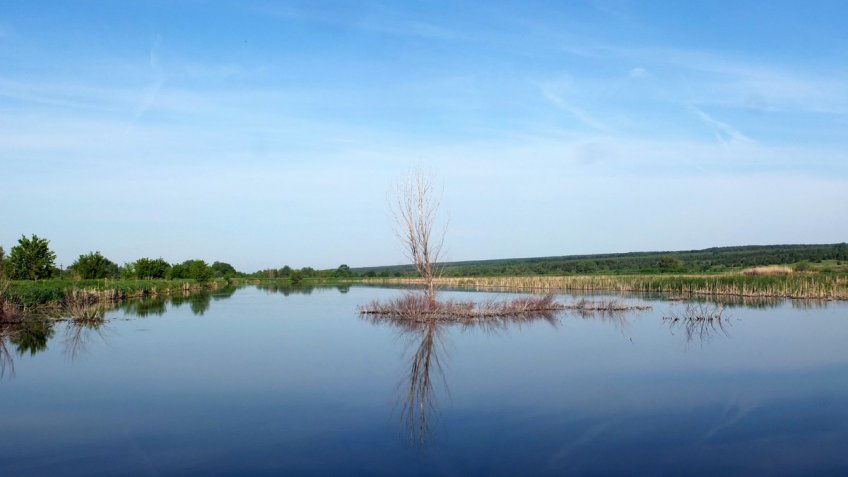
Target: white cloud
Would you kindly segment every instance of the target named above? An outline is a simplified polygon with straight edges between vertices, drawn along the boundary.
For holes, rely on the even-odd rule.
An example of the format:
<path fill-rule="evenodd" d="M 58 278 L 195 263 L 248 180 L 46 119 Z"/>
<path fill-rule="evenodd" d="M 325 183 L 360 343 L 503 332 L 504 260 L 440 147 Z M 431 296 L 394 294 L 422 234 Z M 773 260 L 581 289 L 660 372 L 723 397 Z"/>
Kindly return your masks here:
<path fill-rule="evenodd" d="M 629 71 L 628 76 L 631 78 L 647 78 L 651 76 L 646 69 L 645 69 L 641 67 L 635 67 Z"/>

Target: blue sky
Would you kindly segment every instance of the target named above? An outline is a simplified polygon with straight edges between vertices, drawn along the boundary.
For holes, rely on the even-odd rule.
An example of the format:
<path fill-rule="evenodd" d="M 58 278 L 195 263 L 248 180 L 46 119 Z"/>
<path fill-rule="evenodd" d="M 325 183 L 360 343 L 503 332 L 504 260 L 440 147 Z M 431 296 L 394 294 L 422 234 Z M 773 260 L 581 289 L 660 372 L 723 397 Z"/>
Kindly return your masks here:
<path fill-rule="evenodd" d="M 2 2 L 0 9 L 0 243 L 8 250 L 21 234 L 47 236 L 63 265 L 94 249 L 120 263 L 144 256 L 227 261 L 246 271 L 281 265 L 327 267 L 402 263 L 405 258 L 392 232 L 387 196 L 394 183 L 413 167 L 434 171 L 444 188 L 442 210 L 449 221 L 445 247 L 450 260 L 698 248 L 721 245 L 840 242 L 848 237 L 844 206 L 848 193 L 848 39 L 846 2 L 625 2 L 319 2 L 182 1 L 108 2 Z"/>

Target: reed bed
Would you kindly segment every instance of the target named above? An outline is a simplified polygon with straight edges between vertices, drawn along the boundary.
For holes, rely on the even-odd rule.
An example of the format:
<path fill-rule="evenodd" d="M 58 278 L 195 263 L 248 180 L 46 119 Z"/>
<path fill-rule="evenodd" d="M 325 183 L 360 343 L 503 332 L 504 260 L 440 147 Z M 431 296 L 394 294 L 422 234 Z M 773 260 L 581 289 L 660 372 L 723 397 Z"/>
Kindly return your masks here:
<path fill-rule="evenodd" d="M 564 305 L 563 309 L 574 310 L 580 312 L 605 312 L 610 313 L 628 311 L 643 311 L 652 309 L 651 305 L 643 304 L 634 304 L 626 303 L 616 300 L 603 300 L 595 301 L 582 299 L 574 303 Z"/>
<path fill-rule="evenodd" d="M 751 276 L 762 276 L 789 275 L 794 273 L 793 269 L 787 266 L 771 265 L 769 266 L 764 266 L 749 268 L 742 270 L 742 275 Z"/>
<path fill-rule="evenodd" d="M 7 299 L 7 294 L 10 284 L 9 280 L 4 276 L 0 276 L 0 323 L 18 323 L 21 319 L 21 313 L 19 307 Z"/>
<path fill-rule="evenodd" d="M 205 291 L 227 285 L 227 280 L 218 280 L 205 283 L 198 283 L 192 280 L 88 280 L 74 281 L 70 280 L 12 281 L 5 295 L 7 301 L 21 308 L 24 312 L 39 308 L 63 308 L 77 302 L 89 303 L 94 302 L 114 303 L 129 299 L 146 297 L 169 296 Z"/>
<path fill-rule="evenodd" d="M 437 322 L 470 324 L 488 321 L 506 321 L 517 322 L 542 318 L 552 318 L 555 313 L 566 310 L 581 313 L 615 313 L 638 310 L 648 310 L 652 306 L 641 304 L 631 304 L 613 300 L 592 301 L 583 299 L 573 303 L 565 304 L 558 302 L 553 295 L 522 297 L 509 300 L 497 301 L 493 299 L 482 303 L 452 300 L 432 302 L 423 294 L 408 293 L 401 297 L 384 302 L 376 301 L 358 308 L 360 315 L 373 315 L 372 321 L 380 322 L 384 316 L 386 321 L 403 321 L 411 323 Z"/>
<path fill-rule="evenodd" d="M 442 322 L 464 322 L 476 320 L 495 319 L 507 317 L 519 318 L 565 310 L 565 305 L 557 302 L 552 295 L 525 297 L 504 301 L 496 301 L 492 300 L 481 303 L 451 300 L 431 302 L 424 294 L 407 293 L 401 297 L 384 302 L 374 301 L 367 305 L 359 307 L 359 313 L 363 315 L 381 315 L 413 322 L 423 322 L 435 320 Z"/>
<path fill-rule="evenodd" d="M 627 292 L 749 297 L 747 298 L 781 298 L 831 300 L 848 300 L 848 275 L 816 274 L 746 275 L 736 274 L 697 275 L 600 275 L 454 278 L 444 277 L 437 279 L 437 286 L 445 287 L 468 288 L 478 290 L 504 289 L 509 290 L 540 290 L 544 291 L 561 290 L 588 292 Z M 406 285 L 421 285 L 420 280 L 412 278 L 363 279 L 363 283 Z"/>

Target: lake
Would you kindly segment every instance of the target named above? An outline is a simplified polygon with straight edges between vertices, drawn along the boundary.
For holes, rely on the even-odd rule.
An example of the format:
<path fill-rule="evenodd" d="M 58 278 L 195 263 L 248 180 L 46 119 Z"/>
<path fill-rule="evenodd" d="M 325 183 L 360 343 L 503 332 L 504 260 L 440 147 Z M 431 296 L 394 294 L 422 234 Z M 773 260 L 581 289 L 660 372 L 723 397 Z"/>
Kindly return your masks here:
<path fill-rule="evenodd" d="M 622 301 L 652 304 L 652 310 L 615 314 L 562 312 L 546 319 L 478 327 L 455 325 L 404 327 L 360 318 L 356 306 L 402 294 L 400 289 L 354 286 L 297 290 L 248 288 L 172 300 L 131 302 L 107 313 L 108 322 L 99 327 L 77 327 L 65 322 L 4 343 L 8 351 L 0 384 L 0 475 L 383 475 L 848 475 L 848 303 L 762 302 L 727 304 L 721 326 L 687 332 L 683 323 L 662 319 L 683 312 L 687 303 L 627 295 Z M 442 291 L 443 298 L 484 300 L 510 298 L 518 293 Z M 560 295 L 559 300 L 567 304 L 584 296 Z"/>

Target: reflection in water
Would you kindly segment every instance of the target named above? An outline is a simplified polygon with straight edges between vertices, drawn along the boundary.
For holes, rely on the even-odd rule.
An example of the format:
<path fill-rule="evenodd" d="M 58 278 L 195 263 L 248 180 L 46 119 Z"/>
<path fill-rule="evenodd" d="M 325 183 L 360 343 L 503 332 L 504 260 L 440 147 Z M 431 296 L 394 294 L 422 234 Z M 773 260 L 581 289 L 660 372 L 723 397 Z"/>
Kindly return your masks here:
<path fill-rule="evenodd" d="M 619 309 L 586 307 L 570 307 L 560 312 L 543 312 L 510 316 L 500 316 L 489 319 L 460 321 L 442 320 L 429 314 L 416 315 L 364 314 L 360 317 L 376 326 L 392 326 L 409 339 L 409 364 L 399 386 L 400 394 L 398 398 L 401 424 L 405 435 L 410 444 L 423 449 L 433 439 L 432 430 L 440 414 L 438 396 L 450 396 L 442 359 L 446 353 L 445 331 L 448 326 L 479 329 L 496 333 L 509 327 L 534 322 L 545 322 L 557 328 L 563 315 L 570 314 L 585 319 L 598 320 L 612 325 L 625 336 L 629 325 L 628 312 L 645 308 L 623 306 Z M 728 336 L 728 323 L 722 306 L 709 303 L 689 303 L 682 312 L 673 311 L 664 320 L 673 331 L 678 328 L 683 328 L 688 343 L 695 339 L 706 342 L 718 335 Z"/>
<path fill-rule="evenodd" d="M 5 377 L 14 375 L 14 359 L 7 344 L 8 332 L 5 326 L 0 329 L 0 379 Z"/>
<path fill-rule="evenodd" d="M 123 312 L 128 315 L 139 317 L 162 316 L 168 311 L 168 304 L 175 308 L 179 308 L 187 304 L 194 315 L 202 316 L 210 307 L 213 300 L 219 300 L 226 299 L 232 296 L 236 289 L 235 287 L 222 289 L 214 294 L 206 292 L 196 292 L 192 293 L 186 292 L 179 294 L 168 296 L 147 297 L 122 303 L 119 308 Z"/>
<path fill-rule="evenodd" d="M 211 304 L 211 294 L 207 293 L 193 295 L 189 297 L 189 305 L 191 310 L 194 315 L 201 316 L 208 310 Z"/>
<path fill-rule="evenodd" d="M 47 349 L 47 343 L 54 333 L 52 322 L 45 319 L 33 319 L 12 323 L 7 323 L 0 325 L 0 378 L 7 376 L 13 376 L 15 371 L 14 364 L 14 357 L 10 346 L 14 345 L 18 355 L 23 356 L 27 354 L 31 356 Z"/>
<path fill-rule="evenodd" d="M 108 329 L 105 320 L 72 320 L 67 323 L 63 344 L 65 348 L 65 353 L 69 360 L 73 361 L 83 353 L 84 353 L 88 345 L 96 337 L 106 343 L 106 333 Z"/>
<path fill-rule="evenodd" d="M 659 300 L 678 302 L 688 302 L 707 303 L 727 308 L 769 309 L 781 307 L 788 302 L 793 308 L 808 309 L 825 309 L 831 301 L 823 299 L 790 299 L 774 297 L 754 297 L 729 295 L 725 296 L 721 295 L 719 296 L 692 294 L 653 294 L 652 296 Z"/>
<path fill-rule="evenodd" d="M 56 322 L 67 318 L 63 341 L 66 356 L 72 360 L 76 359 L 95 338 L 106 340 L 108 329 L 106 314 L 109 310 L 117 309 L 128 315 L 137 317 L 162 316 L 167 312 L 169 303 L 174 307 L 180 307 L 187 302 L 193 314 L 202 315 L 208 310 L 213 299 L 219 300 L 231 297 L 237 288 L 232 287 L 216 290 L 215 295 L 208 293 L 183 294 L 167 297 L 148 297 L 120 302 L 97 302 L 92 296 L 84 295 L 77 296 L 52 317 L 45 316 L 33 317 L 20 321 L 0 324 L 0 378 L 15 375 L 15 350 L 19 356 L 32 355 L 48 350 L 48 342 L 54 335 Z"/>
<path fill-rule="evenodd" d="M 46 350 L 48 341 L 54 334 L 54 329 L 52 323 L 44 319 L 32 320 L 22 322 L 19 329 L 9 338 L 10 342 L 16 345 L 17 353 L 22 356 L 28 353 L 31 356 Z"/>
<path fill-rule="evenodd" d="M 458 326 L 464 329 L 475 328 L 490 332 L 498 332 L 513 324 L 526 324 L 532 322 L 544 321 L 556 327 L 558 323 L 558 313 L 547 311 L 513 316 L 499 316 L 481 320 L 470 320 L 463 322 L 441 320 L 433 315 L 418 315 L 364 314 L 360 317 L 376 326 L 385 325 L 394 327 L 405 337 L 409 338 L 410 361 L 398 387 L 401 426 L 406 438 L 411 445 L 424 449 L 432 440 L 432 430 L 440 414 L 438 395 L 449 396 L 449 390 L 441 357 L 446 354 L 445 331 L 448 326 Z"/>
<path fill-rule="evenodd" d="M 150 297 L 133 300 L 123 303 L 119 309 L 128 315 L 139 317 L 160 316 L 164 315 L 167 310 L 167 299 L 160 297 Z"/>
<path fill-rule="evenodd" d="M 410 364 L 398 387 L 399 392 L 398 401 L 400 409 L 400 420 L 403 431 L 410 444 L 422 448 L 426 446 L 433 421 L 440 414 L 438 404 L 438 394 L 449 394 L 440 355 L 445 354 L 444 330 L 447 325 L 433 318 L 425 318 L 413 320 L 405 318 L 399 319 L 386 315 L 361 315 L 365 319 L 375 325 L 388 325 L 397 328 L 401 334 L 409 340 L 408 350 L 411 351 Z"/>
<path fill-rule="evenodd" d="M 232 297 L 234 293 L 239 289 L 235 286 L 229 286 L 222 288 L 216 289 L 214 294 L 210 294 L 211 298 L 215 301 L 224 300 Z"/>
<path fill-rule="evenodd" d="M 345 294 L 349 292 L 350 288 L 350 284 L 321 285 L 305 284 L 292 285 L 287 283 L 273 283 L 261 283 L 254 285 L 259 289 L 274 293 L 279 293 L 284 296 L 295 295 L 311 295 L 316 290 L 337 290 L 340 294 Z"/>
<path fill-rule="evenodd" d="M 70 307 L 71 318 L 67 323 L 63 343 L 65 347 L 66 356 L 72 361 L 76 359 L 86 348 L 94 335 L 98 336 L 105 341 L 106 307 L 102 304 L 95 303 L 90 305 L 75 304 Z"/>
<path fill-rule="evenodd" d="M 583 319 L 590 319 L 599 321 L 613 326 L 620 333 L 623 338 L 628 338 L 632 343 L 632 337 L 629 336 L 629 322 L 627 318 L 628 311 L 602 310 L 597 311 L 585 310 L 574 310 L 571 312 Z"/>
<path fill-rule="evenodd" d="M 697 338 L 702 344 L 720 336 L 729 337 L 728 327 L 731 325 L 725 315 L 723 306 L 710 303 L 688 303 L 682 312 L 672 309 L 663 319 L 673 335 L 676 329 L 683 329 L 687 345 Z"/>
<path fill-rule="evenodd" d="M 428 417 L 433 416 L 438 417 L 439 411 L 437 400 L 437 392 L 434 382 L 439 383 L 447 394 L 448 388 L 439 355 L 445 351 L 442 329 L 435 321 L 431 321 L 415 331 L 420 341 L 412 356 L 411 364 L 409 368 L 407 381 L 401 402 L 401 422 L 410 442 L 422 447 L 426 444 L 430 428 Z"/>

